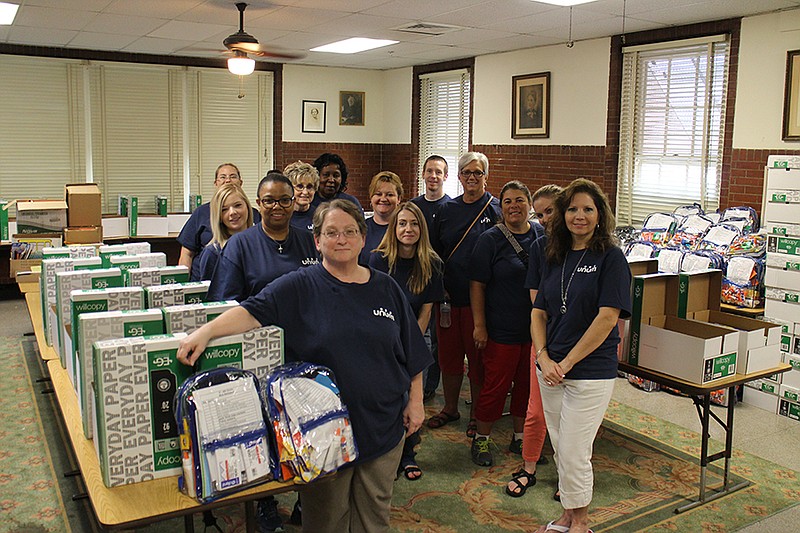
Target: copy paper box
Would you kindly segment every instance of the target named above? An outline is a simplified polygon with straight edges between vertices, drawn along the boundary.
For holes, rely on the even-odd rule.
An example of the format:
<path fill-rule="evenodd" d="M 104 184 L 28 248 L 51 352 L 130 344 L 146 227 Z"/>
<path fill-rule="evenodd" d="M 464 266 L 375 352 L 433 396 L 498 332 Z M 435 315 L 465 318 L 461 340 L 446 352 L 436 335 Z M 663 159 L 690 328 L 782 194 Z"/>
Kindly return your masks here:
<path fill-rule="evenodd" d="M 641 325 L 650 324 L 651 320 L 668 315 L 673 315 L 677 314 L 678 290 L 678 275 L 657 273 L 633 277 L 632 286 L 632 313 L 630 324 L 628 362 L 634 365 L 638 364 L 641 330 Z"/>
<path fill-rule="evenodd" d="M 82 334 L 78 320 L 79 316 L 85 313 L 108 311 L 137 310 L 144 309 L 143 289 L 139 287 L 113 287 L 115 288 L 80 290 L 71 291 L 70 298 L 72 341 L 72 351 L 68 354 L 67 369 L 68 375 L 80 397 L 78 377 L 82 371 L 80 367 L 81 359 L 80 349 L 82 344 Z"/>
<path fill-rule="evenodd" d="M 169 234 L 179 234 L 188 219 L 191 215 L 188 213 L 171 213 L 167 215 L 168 225 L 168 230 Z"/>
<path fill-rule="evenodd" d="M 775 367 L 781 363 L 781 327 L 776 324 L 712 310 L 694 312 L 695 320 L 725 326 L 739 331 L 739 341 L 737 353 L 737 372 L 747 374 Z"/>
<path fill-rule="evenodd" d="M 730 329 L 671 316 L 667 316 L 662 320 L 653 321 L 653 325 L 642 324 L 638 361 L 638 365 L 693 383 L 704 384 L 734 375 L 736 371 L 738 340 L 739 332 Z"/>
<path fill-rule="evenodd" d="M 190 212 L 195 212 L 193 211 L 201 205 L 202 205 L 202 195 L 198 194 L 194 194 L 189 196 L 189 204 Z"/>
<path fill-rule="evenodd" d="M 70 298 L 72 290 L 93 289 L 100 289 L 123 286 L 122 272 L 117 268 L 109 269 L 94 269 L 59 272 L 56 273 L 56 324 L 57 336 L 54 340 L 54 347 L 59 355 L 62 367 L 66 368 L 68 358 L 71 351 L 67 351 L 67 343 L 66 328 L 71 325 L 71 302 Z"/>
<path fill-rule="evenodd" d="M 720 309 L 722 278 L 722 271 L 713 269 L 690 272 L 685 272 L 678 274 L 679 280 L 679 286 L 677 316 L 681 318 L 693 318 L 695 312 L 711 309 Z"/>
<path fill-rule="evenodd" d="M 167 218 L 157 215 L 138 215 L 138 236 L 157 236 L 166 237 L 169 233 L 169 224 Z"/>
<path fill-rule="evenodd" d="M 768 266 L 766 269 L 764 282 L 767 287 L 787 289 L 790 292 L 800 292 L 800 270 L 785 270 L 781 268 L 776 268 Z"/>
<path fill-rule="evenodd" d="M 767 298 L 765 301 L 765 317 L 769 317 L 771 319 L 776 319 L 785 322 L 793 323 L 799 320 L 798 315 L 800 308 L 797 304 Z"/>
<path fill-rule="evenodd" d="M 765 289 L 765 299 L 791 304 L 795 306 L 795 316 L 800 313 L 800 306 L 796 305 L 800 303 L 800 289 L 796 290 L 778 287 L 773 287 L 767 286 Z"/>
<path fill-rule="evenodd" d="M 16 232 L 19 234 L 37 234 L 60 233 L 67 224 L 67 219 L 66 215 L 67 207 L 66 203 L 62 200 L 17 200 L 16 205 L 17 214 L 16 221 Z"/>
<path fill-rule="evenodd" d="M 778 410 L 778 414 L 785 417 L 800 421 L 800 403 L 794 402 L 789 400 L 785 398 L 779 398 Z"/>
<path fill-rule="evenodd" d="M 230 301 L 224 301 L 206 302 L 194 304 L 169 306 L 161 309 L 163 313 L 165 325 L 165 333 L 171 333 L 184 332 L 189 333 L 201 327 L 226 311 L 239 306 L 238 302 L 232 300 Z"/>
<path fill-rule="evenodd" d="M 145 253 L 129 255 L 114 255 L 109 257 L 109 262 L 112 267 L 117 267 L 124 271 L 133 268 L 143 268 L 154 267 L 158 268 L 166 266 L 166 255 L 162 252 L 156 252 L 152 253 Z"/>
<path fill-rule="evenodd" d="M 248 370 L 254 373 L 259 381 L 263 383 L 267 375 L 278 366 L 283 364 L 284 347 L 283 340 L 283 330 L 277 326 L 265 326 L 240 334 L 221 337 L 210 341 L 194 366 L 198 372 L 221 367 L 231 367 Z"/>
<path fill-rule="evenodd" d="M 778 253 L 770 253 L 766 255 L 766 265 L 768 268 L 776 268 L 796 272 L 800 272 L 800 257 Z"/>
<path fill-rule="evenodd" d="M 10 237 L 9 227 L 8 202 L 5 200 L 0 199 L 0 241 L 9 241 Z"/>
<path fill-rule="evenodd" d="M 129 236 L 133 237 L 138 235 L 138 197 L 134 196 L 119 196 L 119 214 L 127 217 L 128 221 L 128 232 Z"/>
<path fill-rule="evenodd" d="M 779 388 L 779 397 L 787 399 L 793 402 L 800 402 L 800 388 L 796 387 L 792 387 L 785 384 L 781 384 Z"/>
<path fill-rule="evenodd" d="M 168 197 L 161 195 L 156 195 L 154 198 L 155 210 L 156 214 L 162 217 L 166 217 L 168 213 Z"/>
<path fill-rule="evenodd" d="M 777 235 L 797 237 L 800 237 L 800 223 L 793 223 L 773 221 L 768 221 L 764 227 L 767 233 Z"/>
<path fill-rule="evenodd" d="M 191 374 L 191 368 L 178 362 L 176 356 L 179 343 L 185 334 L 139 337 L 101 341 L 94 344 L 94 387 L 96 398 L 94 429 L 101 473 L 105 486 L 112 487 L 175 475 L 181 473 L 178 433 L 173 411 L 173 401 L 176 390 Z"/>
<path fill-rule="evenodd" d="M 101 261 L 99 257 L 91 257 L 89 258 L 61 258 L 43 259 L 42 263 L 40 287 L 40 295 L 42 307 L 42 317 L 46 343 L 51 346 L 57 341 L 57 332 L 55 337 L 51 336 L 51 316 L 49 311 L 49 307 L 56 304 L 56 273 L 61 272 L 78 270 L 82 270 L 101 267 Z"/>
<path fill-rule="evenodd" d="M 78 366 L 77 385 L 78 399 L 84 435 L 87 439 L 93 439 L 92 422 L 94 418 L 94 405 L 95 399 L 92 386 L 94 374 L 93 357 L 93 348 L 94 342 L 122 338 L 164 334 L 164 327 L 163 318 L 158 310 L 131 310 L 129 311 L 116 311 L 83 313 L 78 318 L 78 329 L 80 333 L 80 347 L 78 351 L 79 362 Z"/>
<path fill-rule="evenodd" d="M 782 384 L 795 388 L 800 388 L 800 356 L 796 356 L 791 354 L 784 354 L 783 358 L 785 363 L 789 364 L 792 368 L 788 371 L 782 374 Z"/>
<path fill-rule="evenodd" d="M 743 403 L 748 404 L 772 413 L 776 413 L 778 409 L 779 398 L 777 394 L 767 392 L 750 387 L 744 387 L 742 399 Z"/>
<path fill-rule="evenodd" d="M 67 207 L 67 226 L 76 227 L 101 226 L 102 222 L 101 197 L 101 192 L 99 186 L 94 183 L 65 184 L 65 195 Z"/>
<path fill-rule="evenodd" d="M 71 246 L 55 247 L 46 247 L 42 249 L 42 259 L 61 258 L 80 258 L 97 257 L 97 246 L 75 245 L 69 245 Z"/>
<path fill-rule="evenodd" d="M 138 286 L 143 287 L 157 285 L 162 285 L 189 282 L 189 269 L 185 266 L 180 265 L 177 266 L 133 268 L 123 271 L 126 286 Z"/>
<path fill-rule="evenodd" d="M 98 250 L 98 254 L 103 260 L 103 264 L 105 268 L 109 268 L 111 264 L 110 261 L 110 257 L 120 255 L 125 255 L 146 254 L 151 252 L 150 243 L 148 242 L 136 242 L 130 243 L 101 246 Z"/>
<path fill-rule="evenodd" d="M 782 334 L 780 341 L 780 348 L 782 352 L 790 353 L 792 350 L 793 339 L 793 335 L 789 334 Z"/>
<path fill-rule="evenodd" d="M 128 219 L 126 216 L 116 215 L 104 215 L 102 219 L 102 227 L 104 238 L 108 239 L 113 238 L 125 238 L 129 237 Z"/>
<path fill-rule="evenodd" d="M 772 235 L 768 235 L 767 240 L 767 253 L 778 253 L 796 256 L 800 256 L 800 238 L 795 238 Z M 800 210 L 795 205 L 794 210 L 800 212 Z"/>
<path fill-rule="evenodd" d="M 207 292 L 210 285 L 210 281 L 201 281 L 199 282 L 193 282 L 176 284 L 145 287 L 146 305 L 149 308 L 159 308 L 167 306 L 201 303 L 206 301 Z"/>
<path fill-rule="evenodd" d="M 102 226 L 98 225 L 97 226 L 77 227 L 68 227 L 64 229 L 64 244 L 82 244 L 101 243 L 103 238 Z"/>
<path fill-rule="evenodd" d="M 800 210 L 796 204 L 766 202 L 764 206 L 764 220 L 777 221 L 785 223 L 797 224 L 800 223 Z"/>

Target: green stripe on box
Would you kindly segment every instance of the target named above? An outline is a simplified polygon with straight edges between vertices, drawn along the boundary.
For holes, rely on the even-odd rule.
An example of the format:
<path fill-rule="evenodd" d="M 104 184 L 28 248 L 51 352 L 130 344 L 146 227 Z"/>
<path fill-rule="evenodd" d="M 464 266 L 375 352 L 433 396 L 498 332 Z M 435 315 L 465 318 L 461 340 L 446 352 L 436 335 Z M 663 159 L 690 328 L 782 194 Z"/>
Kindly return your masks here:
<path fill-rule="evenodd" d="M 634 276 L 633 281 L 633 302 L 630 328 L 629 355 L 629 364 L 638 365 L 639 347 L 640 343 L 641 327 L 642 312 L 645 280 Z"/>

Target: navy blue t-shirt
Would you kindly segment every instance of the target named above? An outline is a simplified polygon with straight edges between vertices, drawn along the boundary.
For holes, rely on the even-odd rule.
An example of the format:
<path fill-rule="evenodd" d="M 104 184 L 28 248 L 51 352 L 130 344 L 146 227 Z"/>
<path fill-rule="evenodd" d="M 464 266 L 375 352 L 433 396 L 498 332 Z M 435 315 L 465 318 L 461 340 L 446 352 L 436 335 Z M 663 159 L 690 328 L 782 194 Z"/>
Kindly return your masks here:
<path fill-rule="evenodd" d="M 284 274 L 319 262 L 318 255 L 311 233 L 290 227 L 287 238 L 280 244 L 268 237 L 260 224 L 235 235 L 227 242 L 212 279 L 208 294 L 208 301 L 235 300 L 242 301 L 248 297 L 256 294 L 269 283 Z"/>
<path fill-rule="evenodd" d="M 543 235 L 531 243 L 529 254 L 529 263 L 524 286 L 530 290 L 538 290 L 539 286 L 541 273 L 545 259 L 545 250 L 547 242 L 547 236 Z M 539 258 L 535 262 L 533 258 Z"/>
<path fill-rule="evenodd" d="M 369 265 L 370 255 L 373 255 L 372 250 L 376 249 L 382 240 L 387 230 L 388 225 L 380 225 L 375 222 L 373 217 L 369 217 L 366 221 L 367 230 L 365 244 L 359 256 L 359 263 L 365 266 Z"/>
<path fill-rule="evenodd" d="M 385 454 L 396 446 L 404 436 L 403 415 L 412 378 L 433 362 L 432 358 L 409 306 L 399 286 L 387 275 L 371 268 L 369 281 L 362 284 L 341 282 L 319 264 L 286 275 L 270 284 L 261 292 L 243 302 L 242 306 L 263 325 L 278 325 L 284 329 L 285 362 L 306 361 L 326 366 L 333 371 L 344 402 L 348 409 L 359 453 L 356 463 L 361 463 Z"/>
<path fill-rule="evenodd" d="M 210 218 L 210 203 L 206 203 L 197 207 L 183 226 L 177 240 L 181 246 L 197 254 L 211 241 L 213 237 Z M 190 279 L 195 280 L 201 279 L 200 276 L 199 265 L 193 261 L 192 267 L 190 273 Z M 256 225 L 261 222 L 261 217 L 259 212 L 253 207 L 253 220 Z"/>
<path fill-rule="evenodd" d="M 469 306 L 469 272 L 471 268 L 470 260 L 473 248 L 479 236 L 501 219 L 500 201 L 492 196 L 488 191 L 481 198 L 472 203 L 465 203 L 462 195 L 445 203 L 441 208 L 434 222 L 434 229 L 431 233 L 431 240 L 433 247 L 445 263 L 444 285 L 452 305 L 458 307 Z M 478 214 L 484 207 L 491 197 L 491 202 L 458 247 L 456 247 Z M 451 258 L 450 256 L 452 249 L 457 249 Z"/>
<path fill-rule="evenodd" d="M 424 194 L 409 200 L 419 207 L 423 214 L 426 220 L 428 231 L 432 231 L 435 219 L 440 209 L 447 201 L 452 199 L 446 194 L 441 198 L 434 201 L 430 201 L 426 199 Z"/>
<path fill-rule="evenodd" d="M 335 194 L 333 199 L 339 199 L 348 200 L 355 204 L 363 212 L 363 208 L 357 198 L 347 193 L 343 192 L 339 192 Z M 322 203 L 326 202 L 331 200 L 323 199 L 319 194 L 315 194 L 314 200 L 313 198 L 312 202 L 312 206 L 316 208 Z"/>
<path fill-rule="evenodd" d="M 191 281 L 198 281 L 211 280 L 216 269 L 222 250 L 217 244 L 209 244 L 201 250 L 199 257 L 195 258 L 193 262 L 198 264 L 198 279 L 191 279 Z"/>
<path fill-rule="evenodd" d="M 291 226 L 299 229 L 306 230 L 313 233 L 313 216 L 316 210 L 316 205 L 311 205 L 308 210 L 303 212 L 295 210 L 290 221 Z"/>
<path fill-rule="evenodd" d="M 538 292 L 533 307 L 545 310 L 548 315 L 546 330 L 548 354 L 553 361 L 560 362 L 577 343 L 596 317 L 600 307 L 610 307 L 620 309 L 620 318 L 631 317 L 631 296 L 630 291 L 631 273 L 623 252 L 618 247 L 614 246 L 600 254 L 588 250 L 581 260 L 585 250 L 569 251 L 563 266 L 564 286 L 567 291 L 566 314 L 561 314 L 561 288 L 562 266 L 543 261 Z M 617 346 L 620 340 L 616 324 L 608 336 L 597 349 L 574 366 L 567 374 L 567 379 L 610 379 L 617 376 Z M 541 261 L 538 257 L 531 257 L 531 261 Z M 570 285 L 569 280 L 574 270 L 575 274 Z M 533 246 L 532 251 L 537 252 L 538 248 Z"/>
<path fill-rule="evenodd" d="M 434 265 L 433 274 L 427 285 L 420 294 L 413 294 L 408 287 L 408 281 L 414 265 L 414 258 L 398 258 L 393 272 L 389 272 L 388 260 L 380 253 L 374 253 L 370 255 L 369 266 L 388 274 L 398 283 L 410 304 L 415 316 L 418 317 L 423 304 L 442 301 L 444 297 L 444 291 L 442 275 L 442 264 Z"/>
<path fill-rule="evenodd" d="M 472 255 L 470 276 L 472 280 L 486 284 L 485 295 L 485 312 L 488 335 L 495 342 L 506 344 L 521 344 L 530 342 L 530 321 L 531 301 L 529 291 L 525 289 L 524 284 L 527 268 L 499 227 L 495 226 L 489 229 L 480 236 L 474 248 Z M 539 236 L 536 232 L 542 230 L 532 223 L 529 232 L 513 235 L 526 253 L 532 242 Z"/>

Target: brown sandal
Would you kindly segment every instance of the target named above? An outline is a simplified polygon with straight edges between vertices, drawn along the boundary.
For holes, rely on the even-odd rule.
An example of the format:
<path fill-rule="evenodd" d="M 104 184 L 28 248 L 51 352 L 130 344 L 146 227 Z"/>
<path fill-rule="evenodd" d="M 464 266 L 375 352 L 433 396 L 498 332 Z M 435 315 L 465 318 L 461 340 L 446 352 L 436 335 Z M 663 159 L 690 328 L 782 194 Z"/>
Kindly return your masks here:
<path fill-rule="evenodd" d="M 442 411 L 437 414 L 431 417 L 427 422 L 427 426 L 432 429 L 436 429 L 441 427 L 451 422 L 456 421 L 460 419 L 460 412 L 453 415 L 443 411 Z"/>

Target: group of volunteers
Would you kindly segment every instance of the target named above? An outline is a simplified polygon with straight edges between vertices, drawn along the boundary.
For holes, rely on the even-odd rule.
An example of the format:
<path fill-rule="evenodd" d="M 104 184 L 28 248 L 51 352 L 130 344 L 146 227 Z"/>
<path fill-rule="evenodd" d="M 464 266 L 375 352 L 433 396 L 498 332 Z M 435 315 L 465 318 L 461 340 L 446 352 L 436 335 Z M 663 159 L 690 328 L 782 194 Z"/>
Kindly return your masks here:
<path fill-rule="evenodd" d="M 502 185 L 498 199 L 486 190 L 490 163 L 484 154 L 470 151 L 459 158 L 457 172 L 464 194 L 452 199 L 443 192 L 449 164 L 441 156 L 430 156 L 423 165 L 424 194 L 407 201 L 400 176 L 387 170 L 377 173 L 368 185 L 372 216 L 366 219 L 358 199 L 346 193 L 348 170 L 340 155 L 324 153 L 311 164 L 298 161 L 279 171 L 271 171 L 258 183 L 255 211 L 242 189 L 242 177 L 234 163 L 219 165 L 215 177 L 216 191 L 210 203 L 196 209 L 180 234 L 180 264 L 190 266 L 193 280 L 210 279 L 209 300 L 234 299 L 241 304 L 183 339 L 177 359 L 192 365 L 211 339 L 270 324 L 284 328 L 285 361 L 310 361 L 332 369 L 350 416 L 359 454 L 357 460 L 336 474 L 303 487 L 292 515 L 308 532 L 388 532 L 393 483 L 399 475 L 413 482 L 423 476 L 415 452 L 423 423 L 431 431 L 460 420 L 459 402 L 465 366 L 472 400 L 466 430 L 473 462 L 480 467 L 493 465 L 491 427 L 501 418 L 509 392 L 513 434 L 507 448 L 523 458 L 504 490 L 511 497 L 522 497 L 536 482 L 536 466 L 547 461 L 541 453 L 547 433 L 553 445 L 562 515 L 536 531 L 587 533 L 593 488 L 592 445 L 610 399 L 617 371 L 618 319 L 630 316 L 630 271 L 613 235 L 615 221 L 607 197 L 594 182 L 579 177 L 563 188 L 550 184 L 532 193 L 517 179 Z M 258 502 L 259 531 L 274 531 L 282 526 L 273 497 Z M 425 421 L 423 401 L 433 397 L 441 379 L 444 404 L 439 412 Z"/>

